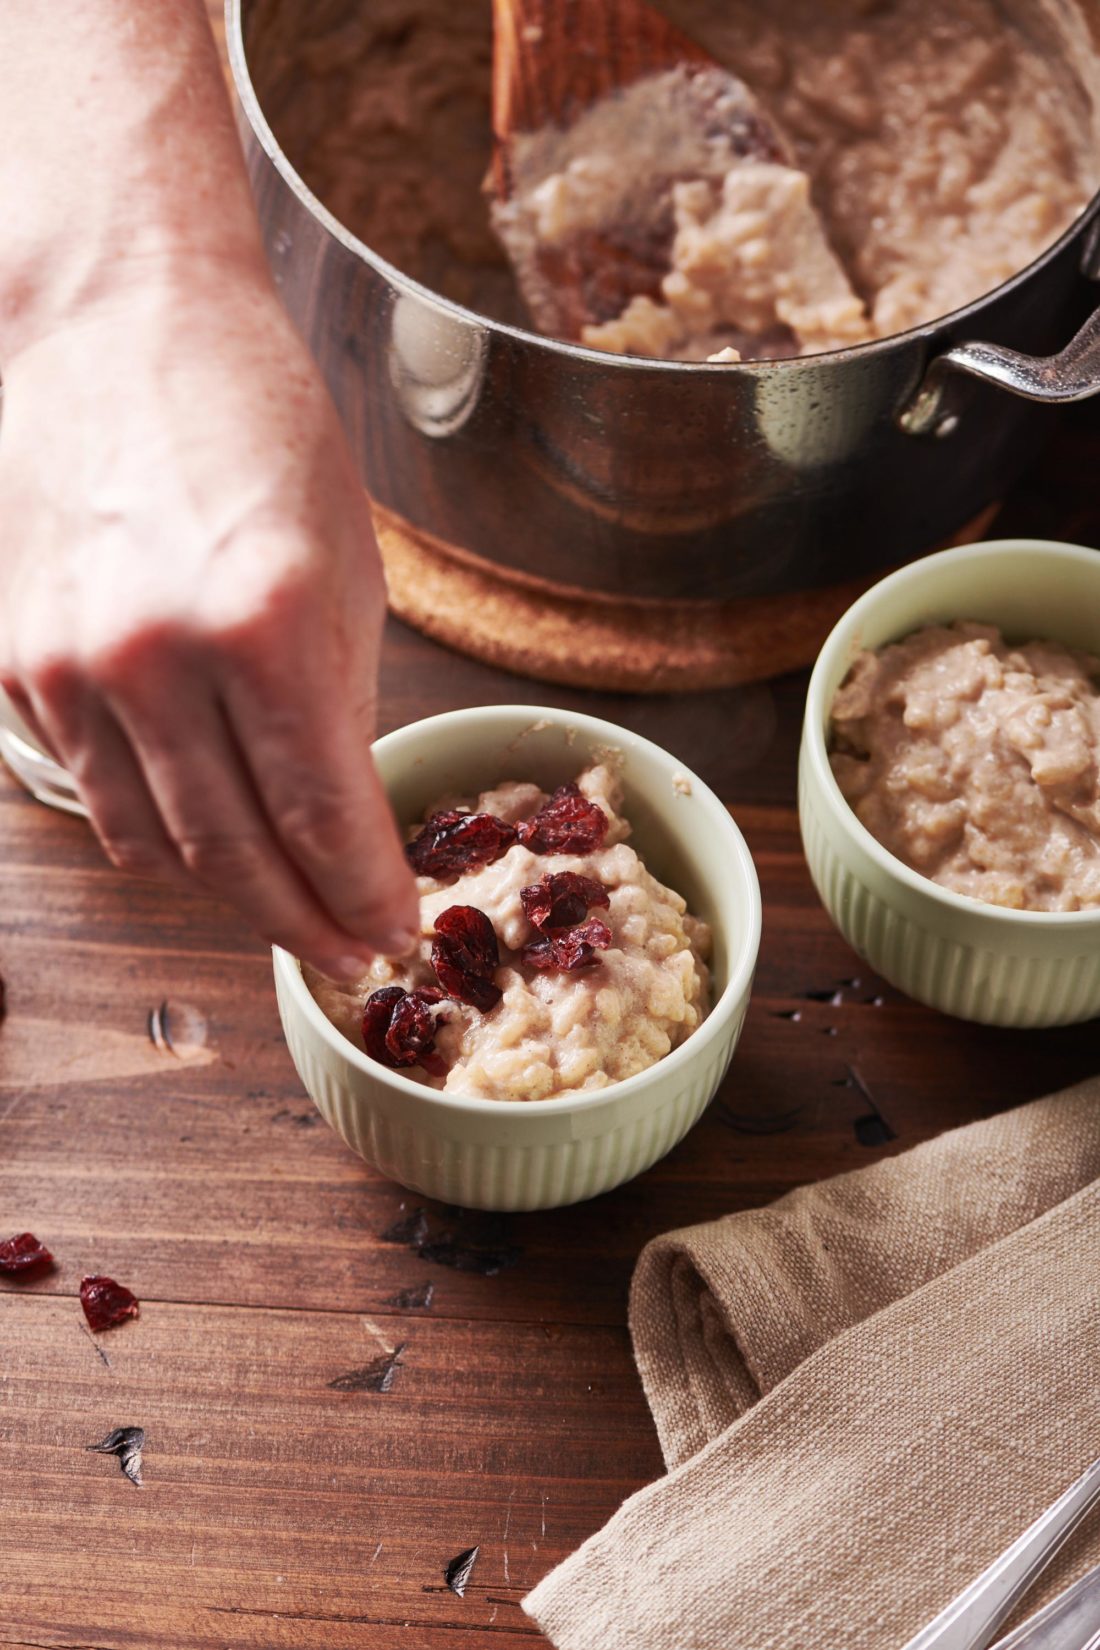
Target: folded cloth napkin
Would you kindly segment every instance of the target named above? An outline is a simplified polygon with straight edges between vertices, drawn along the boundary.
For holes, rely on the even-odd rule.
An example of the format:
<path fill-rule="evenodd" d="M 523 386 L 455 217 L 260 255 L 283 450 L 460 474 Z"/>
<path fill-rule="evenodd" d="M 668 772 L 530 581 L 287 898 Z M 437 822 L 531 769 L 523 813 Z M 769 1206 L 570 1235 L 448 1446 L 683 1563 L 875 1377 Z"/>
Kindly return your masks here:
<path fill-rule="evenodd" d="M 1023 1108 L 954 1131 L 875 1166 L 797 1190 L 771 1206 L 664 1236 L 642 1252 L 631 1292 L 631 1325 L 637 1361 L 670 1472 L 626 1502 L 606 1527 L 535 1587 L 523 1606 L 562 1650 L 898 1650 L 1100 1453 L 1100 1077 Z M 1027 1601 L 1024 1614 L 1100 1557 L 1100 1516 L 1084 1526 Z"/>

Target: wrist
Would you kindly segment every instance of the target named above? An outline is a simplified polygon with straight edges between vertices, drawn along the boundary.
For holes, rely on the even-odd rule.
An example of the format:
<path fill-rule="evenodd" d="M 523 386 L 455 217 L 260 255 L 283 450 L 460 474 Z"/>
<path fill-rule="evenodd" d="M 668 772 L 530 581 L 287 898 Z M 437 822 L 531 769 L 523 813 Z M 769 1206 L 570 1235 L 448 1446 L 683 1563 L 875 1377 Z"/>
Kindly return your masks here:
<path fill-rule="evenodd" d="M 6 381 L 17 374 L 23 358 L 42 345 L 72 334 L 136 320 L 138 338 L 145 323 L 161 320 L 165 328 L 184 327 L 195 313 L 211 314 L 226 308 L 277 300 L 257 234 L 209 238 L 205 244 L 193 244 L 173 235 L 149 232 L 120 255 L 98 257 L 86 240 L 76 253 L 47 253 L 13 278 L 0 265 L 0 369 Z"/>

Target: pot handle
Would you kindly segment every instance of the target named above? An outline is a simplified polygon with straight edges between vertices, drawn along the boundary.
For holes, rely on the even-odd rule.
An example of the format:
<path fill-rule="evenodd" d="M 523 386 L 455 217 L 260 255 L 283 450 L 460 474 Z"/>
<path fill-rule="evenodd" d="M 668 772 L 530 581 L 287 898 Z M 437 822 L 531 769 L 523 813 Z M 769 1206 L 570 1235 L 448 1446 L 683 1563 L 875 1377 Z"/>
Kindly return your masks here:
<path fill-rule="evenodd" d="M 1096 310 L 1060 353 L 1045 357 L 1032 356 L 987 342 L 975 341 L 956 345 L 931 360 L 918 391 L 897 416 L 899 425 L 907 434 L 943 437 L 952 433 L 959 423 L 958 415 L 945 406 L 950 376 L 954 373 L 966 374 L 1033 401 L 1055 404 L 1075 402 L 1100 393 L 1100 309 Z"/>

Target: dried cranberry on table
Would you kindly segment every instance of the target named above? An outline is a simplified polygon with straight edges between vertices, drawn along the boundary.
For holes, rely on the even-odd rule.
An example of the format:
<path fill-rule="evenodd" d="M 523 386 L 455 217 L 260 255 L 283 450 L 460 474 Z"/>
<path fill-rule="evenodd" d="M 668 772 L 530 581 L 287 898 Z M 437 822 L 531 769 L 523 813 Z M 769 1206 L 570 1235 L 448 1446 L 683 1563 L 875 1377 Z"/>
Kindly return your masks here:
<path fill-rule="evenodd" d="M 493 815 L 444 811 L 432 816 L 414 840 L 405 847 L 407 857 L 416 874 L 441 879 L 458 875 L 494 863 L 518 840 L 516 828 Z"/>
<path fill-rule="evenodd" d="M 92 1275 L 82 1279 L 80 1285 L 80 1300 L 89 1326 L 97 1331 L 117 1326 L 128 1319 L 139 1317 L 139 1302 L 129 1289 L 104 1275 Z"/>
<path fill-rule="evenodd" d="M 501 1000 L 502 990 L 494 983 L 493 976 L 499 964 L 499 948 L 496 933 L 488 916 L 476 907 L 455 905 L 442 912 L 436 920 L 431 960 L 438 979 L 447 995 L 487 1013 Z"/>
<path fill-rule="evenodd" d="M 584 921 L 592 907 L 609 908 L 610 902 L 608 890 L 597 880 L 574 872 L 550 873 L 537 883 L 521 889 L 520 898 L 524 914 L 534 927 L 546 933 L 574 927 Z"/>
<path fill-rule="evenodd" d="M 53 1255 L 32 1233 L 25 1232 L 0 1241 L 0 1274 L 11 1275 L 22 1275 L 53 1264 Z"/>
<path fill-rule="evenodd" d="M 612 939 L 611 929 L 600 918 L 593 918 L 581 925 L 567 931 L 546 936 L 523 947 L 520 953 L 521 962 L 538 971 L 556 971 L 577 972 L 594 967 L 600 963 L 599 951 L 610 946 Z"/>
<path fill-rule="evenodd" d="M 447 1015 L 438 1011 L 437 1005 L 445 1001 L 444 992 L 432 987 L 410 991 L 395 986 L 381 988 L 369 997 L 364 1006 L 362 1028 L 364 1041 L 368 1054 L 380 1063 L 395 1069 L 419 1065 L 433 1076 L 445 1076 L 448 1067 L 435 1048 L 435 1034 L 439 1025 L 447 1022 Z"/>

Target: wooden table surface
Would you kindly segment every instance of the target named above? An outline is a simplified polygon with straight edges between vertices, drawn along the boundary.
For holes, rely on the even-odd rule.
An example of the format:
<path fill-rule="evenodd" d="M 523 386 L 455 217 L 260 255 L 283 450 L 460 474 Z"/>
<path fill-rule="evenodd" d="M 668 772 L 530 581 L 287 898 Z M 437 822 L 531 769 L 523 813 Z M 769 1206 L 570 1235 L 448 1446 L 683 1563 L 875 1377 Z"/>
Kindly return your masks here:
<path fill-rule="evenodd" d="M 1077 1079 L 1099 1064 L 1097 1025 L 1030 1035 L 975 1028 L 919 1009 L 867 972 L 831 927 L 811 888 L 798 843 L 793 787 L 803 679 L 675 700 L 549 691 L 462 660 L 391 622 L 385 645 L 382 700 L 386 728 L 450 706 L 544 698 L 607 715 L 671 747 L 727 799 L 755 852 L 765 899 L 764 945 L 744 1039 L 718 1101 L 670 1157 L 632 1185 L 572 1211 L 496 1218 L 423 1203 L 366 1168 L 320 1120 L 300 1088 L 280 1034 L 268 957 L 227 910 L 121 877 L 103 862 L 86 828 L 0 781 L 0 970 L 8 984 L 8 1016 L 0 1031 L 0 1232 L 32 1229 L 55 1251 L 57 1270 L 0 1295 L 0 1645 L 37 1646 L 292 1647 L 297 1650 L 439 1650 L 542 1642 L 519 1608 L 521 1595 L 662 1467 L 624 1328 L 627 1284 L 638 1249 L 657 1232 L 770 1200 L 798 1182 L 865 1164 L 946 1128 Z M 1086 424 L 1065 439 L 1009 520 L 1067 525 L 1063 471 L 1097 449 L 1097 432 Z M 131 1286 L 143 1302 L 140 1320 L 93 1340 L 75 1297 L 80 1275 L 100 1270 Z M 144 1489 L 85 1446 L 126 1424 L 147 1429 Z M 426 1261 L 395 1229 L 423 1208 L 422 1230 L 454 1239 L 447 1264 Z M 446 1561 L 476 1543 L 482 1550 L 464 1599 L 442 1586 Z M 164 1003 L 174 1052 L 150 1035 L 149 1014 Z M 1084 512 L 1075 525 L 1100 543 L 1100 523 Z M 484 1260 L 503 1253 L 513 1264 L 484 1276 Z"/>
<path fill-rule="evenodd" d="M 662 1467 L 631 1357 L 624 1316 L 628 1281 L 640 1246 L 660 1231 L 766 1202 L 799 1182 L 863 1165 L 952 1126 L 1076 1080 L 1100 1064 L 1098 1025 L 1037 1034 L 1003 1033 L 950 1021 L 904 1000 L 865 969 L 831 927 L 812 890 L 800 851 L 793 798 L 803 678 L 685 699 L 627 698 L 542 688 L 457 658 L 391 622 L 383 664 L 383 730 L 447 707 L 545 699 L 606 715 L 672 748 L 728 801 L 755 852 L 765 900 L 764 945 L 743 1041 L 720 1096 L 685 1142 L 641 1180 L 573 1211 L 496 1218 L 430 1204 L 379 1178 L 327 1129 L 300 1088 L 280 1033 L 268 956 L 229 911 L 122 877 L 104 863 L 83 823 L 49 811 L 0 778 L 0 972 L 8 983 L 8 1016 L 0 1031 L 0 1235 L 30 1228 L 55 1251 L 57 1270 L 24 1285 L 0 1284 L 0 1645 L 328 1650 L 512 1650 L 545 1642 L 518 1608 L 521 1596 Z M 1096 475 L 1100 420 L 1075 416 L 1001 525 L 1100 544 L 1100 516 L 1077 478 Z M 141 1318 L 95 1340 L 85 1329 L 76 1294 L 80 1276 L 100 1270 L 129 1285 L 142 1300 Z M 85 1446 L 126 1424 L 147 1429 L 143 1489 Z M 442 1585 L 446 1561 L 476 1543 L 482 1550 L 464 1599 Z M 434 1262 L 421 1258 L 402 1223 L 453 1241 Z M 149 1014 L 163 1004 L 174 1048 L 150 1035 Z"/>

